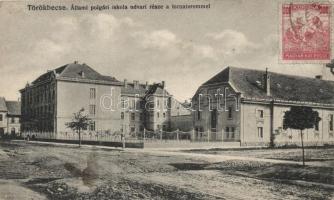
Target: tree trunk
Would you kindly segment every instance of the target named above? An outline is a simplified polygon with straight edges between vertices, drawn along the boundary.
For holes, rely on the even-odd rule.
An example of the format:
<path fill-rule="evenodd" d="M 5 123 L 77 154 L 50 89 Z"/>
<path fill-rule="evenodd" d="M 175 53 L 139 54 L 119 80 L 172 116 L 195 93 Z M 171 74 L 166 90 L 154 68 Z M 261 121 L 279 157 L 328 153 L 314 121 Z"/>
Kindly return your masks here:
<path fill-rule="evenodd" d="M 301 134 L 301 138 L 302 150 L 302 156 L 303 166 L 305 166 L 305 158 L 304 151 L 303 138 L 303 134 L 302 130 L 300 130 Z"/>
<path fill-rule="evenodd" d="M 81 133 L 80 128 L 78 134 L 79 132 L 79 147 L 81 147 Z"/>

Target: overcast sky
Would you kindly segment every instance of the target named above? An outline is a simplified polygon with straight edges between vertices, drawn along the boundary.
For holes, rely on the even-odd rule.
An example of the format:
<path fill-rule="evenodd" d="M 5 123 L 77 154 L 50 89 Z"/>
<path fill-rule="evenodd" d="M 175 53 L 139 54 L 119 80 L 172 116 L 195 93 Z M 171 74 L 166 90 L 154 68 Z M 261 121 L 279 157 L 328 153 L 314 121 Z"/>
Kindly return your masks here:
<path fill-rule="evenodd" d="M 0 41 L 0 95 L 13 100 L 19 97 L 19 90 L 49 69 L 53 69 L 76 60 L 87 64 L 102 74 L 114 76 L 121 81 L 125 78 L 129 81 L 136 80 L 154 82 L 165 80 L 169 92 L 182 101 L 191 97 L 199 86 L 227 66 L 234 66 L 258 69 L 264 69 L 268 67 L 270 71 L 307 76 L 314 76 L 321 72 L 322 64 L 279 64 L 278 54 L 279 42 L 279 31 L 278 2 L 263 0 L 215 0 L 197 0 L 197 4 L 210 4 L 210 9 L 194 10 L 173 10 L 155 11 L 151 10 L 133 11 L 120 11 L 110 10 L 106 12 L 73 11 L 59 12 L 49 12 L 43 11 L 37 12 L 27 11 L 26 3 L 12 2 L 0 2 L 0 28 L 1 32 Z M 110 4 L 132 4 L 128 1 L 121 0 L 104 2 Z M 94 3 L 75 1 L 77 5 L 94 5 Z M 154 1 L 140 1 L 140 4 L 149 4 Z M 161 1 L 165 6 L 173 1 Z M 187 1 L 175 0 L 179 5 Z M 55 5 L 66 5 L 55 1 Z M 34 1 L 37 6 L 39 1 Z"/>

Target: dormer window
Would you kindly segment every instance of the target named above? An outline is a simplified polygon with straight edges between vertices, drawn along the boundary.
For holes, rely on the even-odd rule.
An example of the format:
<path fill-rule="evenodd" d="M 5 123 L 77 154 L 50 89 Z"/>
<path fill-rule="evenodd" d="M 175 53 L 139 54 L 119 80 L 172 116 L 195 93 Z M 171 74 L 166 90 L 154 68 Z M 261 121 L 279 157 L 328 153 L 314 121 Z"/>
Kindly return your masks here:
<path fill-rule="evenodd" d="M 79 72 L 79 75 L 82 77 L 80 78 L 85 78 L 85 74 L 84 71 L 80 71 L 82 72 Z"/>

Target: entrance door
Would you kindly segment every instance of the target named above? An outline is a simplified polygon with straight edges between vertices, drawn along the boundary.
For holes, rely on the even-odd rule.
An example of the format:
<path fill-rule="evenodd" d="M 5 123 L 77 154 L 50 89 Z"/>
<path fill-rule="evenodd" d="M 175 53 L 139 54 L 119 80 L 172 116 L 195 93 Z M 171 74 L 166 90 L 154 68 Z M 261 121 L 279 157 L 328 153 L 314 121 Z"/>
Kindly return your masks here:
<path fill-rule="evenodd" d="M 213 109 L 211 112 L 211 137 L 210 139 L 214 141 L 215 139 L 216 141 L 217 125 L 217 109 Z"/>

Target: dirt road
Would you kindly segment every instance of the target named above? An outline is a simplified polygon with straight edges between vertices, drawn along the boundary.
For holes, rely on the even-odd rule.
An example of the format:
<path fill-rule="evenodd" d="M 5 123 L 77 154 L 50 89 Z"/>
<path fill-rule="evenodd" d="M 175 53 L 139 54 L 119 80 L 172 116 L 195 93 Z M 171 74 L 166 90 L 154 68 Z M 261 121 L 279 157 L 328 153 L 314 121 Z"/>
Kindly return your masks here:
<path fill-rule="evenodd" d="M 302 170 L 303 176 L 297 176 L 296 172 L 300 173 L 300 166 L 294 163 L 268 162 L 264 159 L 256 160 L 242 159 L 242 157 L 235 159 L 217 159 L 201 155 L 185 153 L 176 154 L 159 152 L 155 153 L 140 151 L 105 150 L 98 148 L 86 148 L 55 146 L 20 143 L 11 144 L 2 142 L 0 146 L 0 199 L 284 199 L 333 199 L 333 188 L 332 172 L 330 168 L 310 166 Z M 308 178 L 304 179 L 305 174 Z"/>

